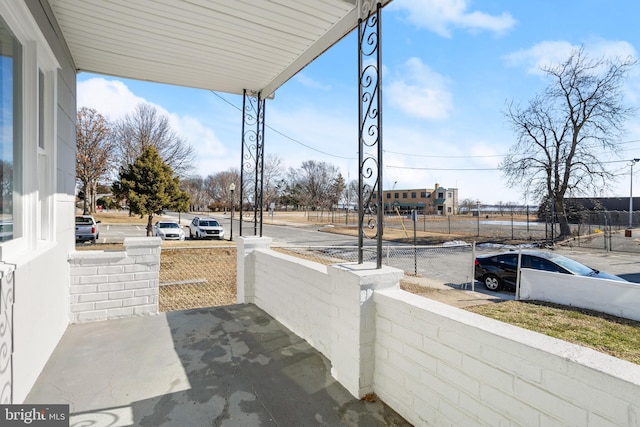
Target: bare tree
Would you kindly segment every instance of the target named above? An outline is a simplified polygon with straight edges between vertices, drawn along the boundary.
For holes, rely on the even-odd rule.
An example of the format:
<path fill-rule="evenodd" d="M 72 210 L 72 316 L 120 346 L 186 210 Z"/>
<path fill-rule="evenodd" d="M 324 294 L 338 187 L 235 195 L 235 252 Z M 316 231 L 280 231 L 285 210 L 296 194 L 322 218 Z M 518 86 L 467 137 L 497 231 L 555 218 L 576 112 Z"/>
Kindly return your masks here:
<path fill-rule="evenodd" d="M 460 213 L 465 212 L 463 213 L 468 213 L 470 214 L 473 210 L 477 208 L 478 203 L 476 199 L 467 198 L 460 200 L 459 205 L 458 212 Z"/>
<path fill-rule="evenodd" d="M 325 162 L 318 162 L 313 160 L 309 160 L 302 163 L 299 169 L 290 171 L 291 187 L 299 186 L 301 198 L 305 205 L 313 209 L 325 209 L 330 208 L 337 203 L 344 187 L 344 181 L 336 166 Z"/>
<path fill-rule="evenodd" d="M 524 110 L 511 103 L 506 114 L 518 139 L 500 166 L 510 187 L 523 187 L 525 195 L 532 194 L 551 202 L 560 226 L 560 238 L 571 235 L 565 207 L 565 196 L 584 193 L 594 188 L 606 188 L 613 177 L 602 161 L 604 152 L 617 152 L 616 142 L 624 135 L 624 123 L 635 111 L 623 105 L 622 88 L 623 80 L 637 60 L 631 58 L 589 59 L 582 48 L 573 51 L 564 63 L 546 67 L 541 70 L 552 80 L 547 89 L 529 102 Z"/>
<path fill-rule="evenodd" d="M 109 172 L 111 164 L 113 143 L 111 126 L 106 118 L 93 109 L 82 107 L 77 113 L 76 136 L 76 176 L 82 187 L 84 193 L 83 210 L 85 214 L 95 211 L 95 201 L 92 196 L 90 206 L 86 206 L 89 194 L 97 185 L 98 181 Z"/>
<path fill-rule="evenodd" d="M 263 186 L 263 203 L 267 208 L 271 202 L 276 202 L 280 195 L 280 188 L 279 184 L 283 176 L 282 160 L 279 156 L 271 154 L 266 154 L 264 161 Z"/>
<path fill-rule="evenodd" d="M 134 112 L 127 115 L 115 124 L 115 151 L 118 158 L 121 162 L 121 168 L 132 164 L 141 155 L 145 148 L 152 146 L 157 150 L 162 160 L 171 167 L 175 174 L 179 176 L 187 176 L 194 170 L 195 153 L 194 148 L 185 140 L 177 135 L 172 129 L 166 116 L 159 114 L 155 107 L 142 103 L 137 105 Z"/>
<path fill-rule="evenodd" d="M 353 205 L 357 205 L 358 191 L 358 180 L 352 180 L 344 187 L 342 194 L 342 202 L 346 209 L 351 209 Z"/>
<path fill-rule="evenodd" d="M 219 172 L 204 179 L 204 192 L 206 196 L 208 206 L 214 205 L 219 208 L 226 210 L 230 208 L 231 202 L 231 196 L 230 185 L 233 183 L 236 189 L 239 189 L 240 175 L 238 169 L 232 168 L 227 171 Z M 236 197 L 234 189 L 234 198 Z"/>
<path fill-rule="evenodd" d="M 199 208 L 207 205 L 208 199 L 205 192 L 204 185 L 204 179 L 200 176 L 191 176 L 193 177 L 186 178 L 180 181 L 181 190 L 189 194 L 191 203 L 190 210 L 199 210 Z"/>

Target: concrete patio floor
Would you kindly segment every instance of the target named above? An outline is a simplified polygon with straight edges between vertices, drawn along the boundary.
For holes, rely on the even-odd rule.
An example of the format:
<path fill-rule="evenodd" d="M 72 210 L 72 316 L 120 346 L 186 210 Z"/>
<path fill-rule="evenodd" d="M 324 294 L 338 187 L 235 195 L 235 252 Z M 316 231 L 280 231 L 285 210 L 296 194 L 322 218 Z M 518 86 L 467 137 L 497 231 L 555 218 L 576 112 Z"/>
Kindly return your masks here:
<path fill-rule="evenodd" d="M 409 426 L 405 420 L 377 399 L 372 402 L 356 399 L 331 377 L 329 361 L 308 344 L 254 305 L 235 305 L 164 313 L 155 316 L 139 317 L 92 323 L 70 325 L 24 403 L 70 403 L 71 425 L 114 426 L 359 426 Z"/>

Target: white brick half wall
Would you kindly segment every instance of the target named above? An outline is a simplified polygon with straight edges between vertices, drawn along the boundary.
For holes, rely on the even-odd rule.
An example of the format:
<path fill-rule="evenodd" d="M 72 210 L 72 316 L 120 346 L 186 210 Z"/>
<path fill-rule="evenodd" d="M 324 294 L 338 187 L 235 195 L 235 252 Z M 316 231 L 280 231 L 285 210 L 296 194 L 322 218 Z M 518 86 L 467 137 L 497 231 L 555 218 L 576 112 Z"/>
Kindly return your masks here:
<path fill-rule="evenodd" d="M 576 307 L 584 308 L 638 321 L 640 321 L 640 286 L 636 283 L 557 273 L 523 268 L 521 272 L 521 278 L 520 295 L 521 299 L 545 301 Z"/>
<path fill-rule="evenodd" d="M 507 324 L 400 290 L 397 284 L 403 273 L 393 269 L 376 270 L 369 265 L 344 264 L 325 266 L 269 250 L 269 238 L 247 238 L 247 246 L 238 238 L 238 302 L 256 304 L 324 354 L 331 361 L 331 374 L 357 398 L 372 391 L 414 425 L 469 426 L 481 425 L 568 426 L 640 426 L 640 366 L 592 350 Z"/>
<path fill-rule="evenodd" d="M 143 315 L 158 314 L 158 294 L 161 240 L 157 238 L 126 238 L 124 241 L 125 251 L 76 251 L 69 255 L 70 271 L 70 323 L 80 323 Z"/>

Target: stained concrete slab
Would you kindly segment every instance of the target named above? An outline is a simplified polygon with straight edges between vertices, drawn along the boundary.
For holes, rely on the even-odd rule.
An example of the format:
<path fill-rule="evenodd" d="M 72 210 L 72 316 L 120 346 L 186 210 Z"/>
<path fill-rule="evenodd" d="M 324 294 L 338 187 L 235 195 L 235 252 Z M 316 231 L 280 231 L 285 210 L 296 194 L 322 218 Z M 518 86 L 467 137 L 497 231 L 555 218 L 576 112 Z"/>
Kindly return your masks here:
<path fill-rule="evenodd" d="M 71 425 L 118 426 L 404 426 L 411 425 L 378 399 L 373 402 L 356 399 L 330 376 L 330 362 L 308 344 L 254 305 L 234 305 L 230 306 L 165 313 L 156 316 L 131 318 L 86 324 L 70 325 L 28 397 L 26 403 L 66 403 L 70 405 Z"/>

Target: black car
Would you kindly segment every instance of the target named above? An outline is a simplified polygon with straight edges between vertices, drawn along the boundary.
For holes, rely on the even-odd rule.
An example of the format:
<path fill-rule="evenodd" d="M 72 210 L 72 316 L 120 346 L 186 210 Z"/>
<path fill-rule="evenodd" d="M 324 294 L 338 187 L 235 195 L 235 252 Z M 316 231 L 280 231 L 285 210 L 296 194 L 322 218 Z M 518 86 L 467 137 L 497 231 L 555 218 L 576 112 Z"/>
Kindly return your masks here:
<path fill-rule="evenodd" d="M 517 275 L 518 253 L 514 251 L 488 255 L 481 255 L 475 258 L 475 279 L 481 281 L 488 290 L 497 291 L 507 287 L 515 288 Z M 521 251 L 521 267 L 560 273 L 622 281 L 626 281 L 620 277 L 588 267 L 572 259 L 558 254 L 538 251 Z"/>

